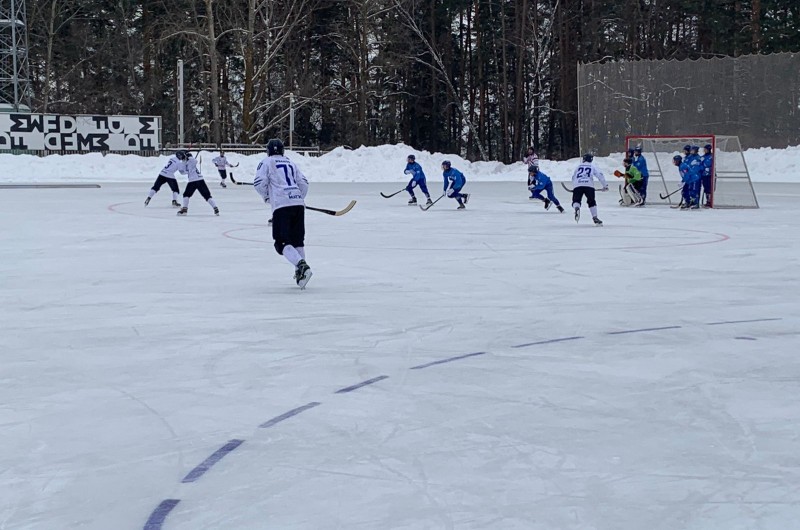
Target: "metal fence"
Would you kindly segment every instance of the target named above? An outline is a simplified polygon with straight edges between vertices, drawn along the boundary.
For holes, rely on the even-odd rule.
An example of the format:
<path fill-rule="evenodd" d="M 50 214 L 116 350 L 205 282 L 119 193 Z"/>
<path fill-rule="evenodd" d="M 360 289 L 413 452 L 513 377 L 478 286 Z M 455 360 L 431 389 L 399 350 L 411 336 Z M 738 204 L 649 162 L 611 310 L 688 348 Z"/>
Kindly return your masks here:
<path fill-rule="evenodd" d="M 777 54 L 690 60 L 651 60 L 578 64 L 579 133 L 582 152 L 592 151 L 600 155 L 621 152 L 625 137 L 631 135 L 701 135 L 710 134 L 739 136 L 743 148 L 766 147 L 780 148 L 800 144 L 800 53 L 781 53 Z"/>

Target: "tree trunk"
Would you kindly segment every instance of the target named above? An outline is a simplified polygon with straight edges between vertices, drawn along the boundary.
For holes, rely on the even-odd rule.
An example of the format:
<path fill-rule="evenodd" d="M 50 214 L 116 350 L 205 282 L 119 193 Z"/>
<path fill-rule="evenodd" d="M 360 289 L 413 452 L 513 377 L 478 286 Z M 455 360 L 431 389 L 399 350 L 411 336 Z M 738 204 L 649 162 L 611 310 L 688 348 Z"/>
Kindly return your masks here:
<path fill-rule="evenodd" d="M 210 61 L 212 121 L 212 141 L 219 146 L 221 142 L 220 92 L 219 87 L 219 70 L 213 6 L 215 0 L 205 0 L 207 24 L 207 38 Z"/>

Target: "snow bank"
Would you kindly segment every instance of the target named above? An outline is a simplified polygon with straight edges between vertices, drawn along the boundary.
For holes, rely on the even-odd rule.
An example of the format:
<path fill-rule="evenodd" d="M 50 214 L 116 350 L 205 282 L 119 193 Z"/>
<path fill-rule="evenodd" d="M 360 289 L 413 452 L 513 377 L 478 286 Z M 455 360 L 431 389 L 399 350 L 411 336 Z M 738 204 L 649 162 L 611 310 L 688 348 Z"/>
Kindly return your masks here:
<path fill-rule="evenodd" d="M 447 159 L 471 181 L 525 181 L 527 173 L 525 165 L 520 162 L 508 165 L 497 162 L 468 162 L 457 155 L 417 151 L 403 144 L 359 148 L 354 150 L 338 148 L 320 157 L 309 157 L 289 152 L 288 154 L 309 177 L 313 182 L 402 182 L 407 179 L 403 172 L 408 154 L 414 153 L 430 180 L 439 179 L 441 161 Z M 168 157 L 150 157 L 92 153 L 81 155 L 53 155 L 41 158 L 29 155 L 0 154 L 0 183 L 104 182 L 148 182 L 154 180 Z M 745 157 L 754 182 L 800 182 L 800 145 L 783 149 L 764 148 L 746 150 Z M 257 166 L 265 155 L 239 155 L 231 152 L 227 157 L 231 163 L 240 165 L 232 170 L 235 178 L 250 182 Z M 568 181 L 579 159 L 565 161 L 540 160 L 542 171 L 557 181 Z M 609 157 L 595 157 L 595 163 L 608 176 L 621 166 L 622 153 Z M 202 173 L 209 179 L 216 179 L 217 174 L 210 160 L 218 153 L 203 151 L 200 155 Z"/>

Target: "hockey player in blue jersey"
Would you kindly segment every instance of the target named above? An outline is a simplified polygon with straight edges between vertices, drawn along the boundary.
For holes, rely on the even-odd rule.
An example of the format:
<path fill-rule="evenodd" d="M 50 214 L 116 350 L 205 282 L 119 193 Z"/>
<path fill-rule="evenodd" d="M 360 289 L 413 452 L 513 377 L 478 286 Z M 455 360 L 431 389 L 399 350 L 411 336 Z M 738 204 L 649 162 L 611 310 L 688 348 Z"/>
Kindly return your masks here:
<path fill-rule="evenodd" d="M 532 164 L 528 169 L 528 179 L 529 189 L 532 193 L 532 197 L 543 201 L 545 209 L 549 210 L 551 203 L 556 205 L 559 212 L 563 213 L 564 209 L 558 200 L 555 196 L 552 182 L 549 177 L 539 170 L 538 166 Z M 547 193 L 547 198 L 541 195 L 543 191 Z"/>
<path fill-rule="evenodd" d="M 679 155 L 673 156 L 673 164 L 678 168 L 683 184 L 681 209 L 699 209 L 699 197 L 701 174 L 699 167 L 684 159 Z"/>
<path fill-rule="evenodd" d="M 646 202 L 648 180 L 649 178 L 649 172 L 646 159 L 642 154 L 642 150 L 641 146 L 638 146 L 633 149 L 634 156 L 632 157 L 633 165 L 642 175 L 642 182 L 641 187 L 638 191 L 641 196 L 642 200 L 639 206 L 644 206 Z"/>
<path fill-rule="evenodd" d="M 464 209 L 469 198 L 469 194 L 465 194 L 459 193 L 466 183 L 466 179 L 463 174 L 452 166 L 449 160 L 442 161 L 443 178 L 444 182 L 443 195 L 456 199 L 459 205 L 457 209 Z"/>
<path fill-rule="evenodd" d="M 708 208 L 712 206 L 713 175 L 714 169 L 713 146 L 707 143 L 704 147 L 704 154 L 701 158 L 702 170 L 702 184 L 704 199 L 704 207 Z"/>
<path fill-rule="evenodd" d="M 407 157 L 407 164 L 404 173 L 411 176 L 410 180 L 406 188 L 405 188 L 411 196 L 408 203 L 410 205 L 417 205 L 417 200 L 414 193 L 414 187 L 418 186 L 427 198 L 426 205 L 433 204 L 426 183 L 426 177 L 421 166 L 415 160 L 415 155 L 412 154 Z"/>

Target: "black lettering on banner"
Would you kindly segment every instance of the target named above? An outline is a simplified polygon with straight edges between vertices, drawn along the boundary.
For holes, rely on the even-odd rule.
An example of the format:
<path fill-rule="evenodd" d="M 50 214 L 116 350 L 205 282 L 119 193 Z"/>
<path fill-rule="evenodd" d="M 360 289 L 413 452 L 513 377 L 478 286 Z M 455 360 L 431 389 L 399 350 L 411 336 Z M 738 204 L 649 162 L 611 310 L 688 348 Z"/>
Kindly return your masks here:
<path fill-rule="evenodd" d="M 60 116 L 54 115 L 44 115 L 44 129 L 43 131 L 45 134 L 50 133 L 58 133 L 62 132 Z"/>
<path fill-rule="evenodd" d="M 153 138 L 141 137 L 140 140 L 140 150 L 144 151 L 151 150 L 155 150 L 156 148 L 155 142 Z"/>
<path fill-rule="evenodd" d="M 75 133 L 77 130 L 77 122 L 76 118 L 72 116 L 59 116 L 60 120 L 60 128 L 58 132 L 65 133 Z"/>
<path fill-rule="evenodd" d="M 108 132 L 108 116 L 92 116 L 90 119 L 94 121 L 97 132 Z"/>
<path fill-rule="evenodd" d="M 2 148 L 6 147 L 10 145 L 10 137 L 8 134 L 0 132 L 0 148 Z"/>
<path fill-rule="evenodd" d="M 120 134 L 125 132 L 123 124 L 123 120 L 111 118 L 108 123 L 108 132 L 112 134 Z"/>
<path fill-rule="evenodd" d="M 25 140 L 24 136 L 11 136 L 11 149 L 28 149 L 28 146 Z"/>
<path fill-rule="evenodd" d="M 139 119 L 141 126 L 139 130 L 139 134 L 148 134 L 155 133 L 155 127 L 154 127 L 156 120 L 155 118 L 145 117 L 140 117 Z"/>
<path fill-rule="evenodd" d="M 53 133 L 45 135 L 44 140 L 44 145 L 45 149 L 50 150 L 59 151 L 63 149 L 61 135 L 57 133 Z"/>
<path fill-rule="evenodd" d="M 83 134 L 79 133 L 76 135 L 77 145 L 77 150 L 96 151 L 105 151 L 109 150 L 107 142 L 109 135 L 102 133 L 97 133 Z"/>
<path fill-rule="evenodd" d="M 26 133 L 35 131 L 44 132 L 44 116 L 33 114 L 28 115 L 24 114 L 11 114 L 10 116 L 12 123 L 10 128 L 10 132 L 19 132 Z"/>
<path fill-rule="evenodd" d="M 133 134 L 125 136 L 125 143 L 129 150 L 140 150 L 140 139 L 138 135 Z"/>

